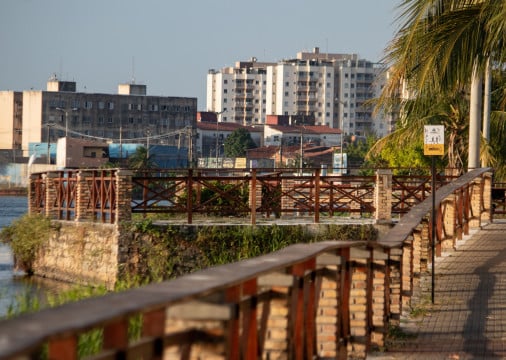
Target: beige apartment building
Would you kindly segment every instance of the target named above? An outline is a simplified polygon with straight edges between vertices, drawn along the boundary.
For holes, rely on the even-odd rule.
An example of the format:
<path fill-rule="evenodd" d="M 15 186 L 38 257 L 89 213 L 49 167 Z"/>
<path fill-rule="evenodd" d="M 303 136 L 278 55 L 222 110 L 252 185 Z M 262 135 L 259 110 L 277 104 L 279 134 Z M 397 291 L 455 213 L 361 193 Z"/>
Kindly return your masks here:
<path fill-rule="evenodd" d="M 385 82 L 384 66 L 361 58 L 356 54 L 321 53 L 316 47 L 312 52 L 299 52 L 295 58 L 272 63 L 260 63 L 254 58 L 247 62 L 237 62 L 235 67 L 227 67 L 220 70 L 210 69 L 207 76 L 207 110 L 218 113 L 220 122 L 234 122 L 246 125 L 265 124 L 267 115 L 298 115 L 313 116 L 316 124 L 342 129 L 345 135 L 364 135 L 369 132 L 374 132 L 380 137 L 392 131 L 391 121 L 373 113 L 373 107 L 366 102 L 378 96 Z"/>
<path fill-rule="evenodd" d="M 18 92 L 0 92 L 0 149 L 21 148 L 26 157 L 29 143 L 56 143 L 59 138 L 66 136 L 85 139 L 115 142 L 127 142 L 173 145 L 191 147 L 192 131 L 196 126 L 197 98 L 148 96 L 146 85 L 136 84 L 119 84 L 118 94 L 85 93 L 76 92 L 76 82 L 61 81 L 54 77 L 47 82 L 47 91 L 33 90 Z"/>

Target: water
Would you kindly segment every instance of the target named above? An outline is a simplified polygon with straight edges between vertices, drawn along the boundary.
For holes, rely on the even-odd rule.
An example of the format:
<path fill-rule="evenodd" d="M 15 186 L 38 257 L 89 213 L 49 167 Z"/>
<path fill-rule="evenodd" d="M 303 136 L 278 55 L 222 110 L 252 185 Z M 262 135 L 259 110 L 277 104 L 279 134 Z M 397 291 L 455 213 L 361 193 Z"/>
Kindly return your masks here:
<path fill-rule="evenodd" d="M 44 302 L 45 294 L 50 292 L 54 292 L 58 285 L 57 283 L 34 277 L 29 277 L 21 272 L 14 271 L 13 266 L 13 257 L 10 248 L 6 245 L 0 243 L 0 319 L 6 315 L 10 306 L 15 306 L 19 297 L 36 297 Z M 0 196 L 0 229 L 11 224 L 16 219 L 27 213 L 27 196 Z"/>

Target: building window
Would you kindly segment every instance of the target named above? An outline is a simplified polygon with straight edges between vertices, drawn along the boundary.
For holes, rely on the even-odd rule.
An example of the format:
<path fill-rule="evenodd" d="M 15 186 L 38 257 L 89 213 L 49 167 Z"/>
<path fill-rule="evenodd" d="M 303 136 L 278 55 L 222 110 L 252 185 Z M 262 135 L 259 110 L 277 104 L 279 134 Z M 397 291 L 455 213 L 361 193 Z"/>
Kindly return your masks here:
<path fill-rule="evenodd" d="M 109 110 L 113 110 L 114 108 L 114 102 L 109 102 L 108 104 L 108 108 Z"/>
<path fill-rule="evenodd" d="M 92 109 L 92 102 L 90 101 L 85 101 L 84 104 L 84 108 L 87 109 Z"/>
<path fill-rule="evenodd" d="M 102 110 L 105 108 L 105 103 L 101 101 L 99 101 L 98 103 L 98 107 L 101 111 Z"/>
<path fill-rule="evenodd" d="M 98 117 L 98 124 L 103 124 L 104 122 L 104 118 L 102 117 Z"/>
<path fill-rule="evenodd" d="M 223 90 L 226 95 L 228 92 L 228 91 L 229 90 L 225 89 Z"/>
<path fill-rule="evenodd" d="M 108 117 L 108 122 L 109 124 L 113 123 L 113 118 L 112 117 Z"/>

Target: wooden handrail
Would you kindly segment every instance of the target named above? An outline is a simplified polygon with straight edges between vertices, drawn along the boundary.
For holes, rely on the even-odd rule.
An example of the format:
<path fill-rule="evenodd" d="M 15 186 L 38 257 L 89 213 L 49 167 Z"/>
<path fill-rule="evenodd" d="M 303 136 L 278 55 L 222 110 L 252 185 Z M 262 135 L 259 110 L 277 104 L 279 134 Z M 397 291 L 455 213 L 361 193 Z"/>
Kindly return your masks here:
<path fill-rule="evenodd" d="M 423 218 L 427 216 L 432 207 L 432 198 L 428 197 L 422 202 L 412 207 L 408 214 L 402 217 L 396 225 L 384 236 L 378 240 L 378 243 L 386 247 L 400 247 L 405 240 L 412 234 L 414 229 L 422 222 Z M 436 208 L 440 205 L 443 200 L 463 187 L 476 178 L 493 170 L 490 168 L 480 168 L 471 171 L 458 178 L 447 185 L 437 190 L 435 201 Z"/>

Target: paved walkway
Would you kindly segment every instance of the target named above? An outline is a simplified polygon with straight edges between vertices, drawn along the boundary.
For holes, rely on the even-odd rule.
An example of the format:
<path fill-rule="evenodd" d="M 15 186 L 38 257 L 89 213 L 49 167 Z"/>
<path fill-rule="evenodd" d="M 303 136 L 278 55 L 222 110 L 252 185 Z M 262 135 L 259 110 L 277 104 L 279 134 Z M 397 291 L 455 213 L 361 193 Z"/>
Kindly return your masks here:
<path fill-rule="evenodd" d="M 506 359 L 506 221 L 499 220 L 485 226 L 459 243 L 456 251 L 436 260 L 435 303 L 431 305 L 431 277 L 422 280 L 423 291 L 421 297 L 428 303 L 417 310 L 425 315 L 403 321 L 401 325 L 402 333 L 393 340 L 388 352 L 369 354 L 368 359 L 500 359 Z"/>

